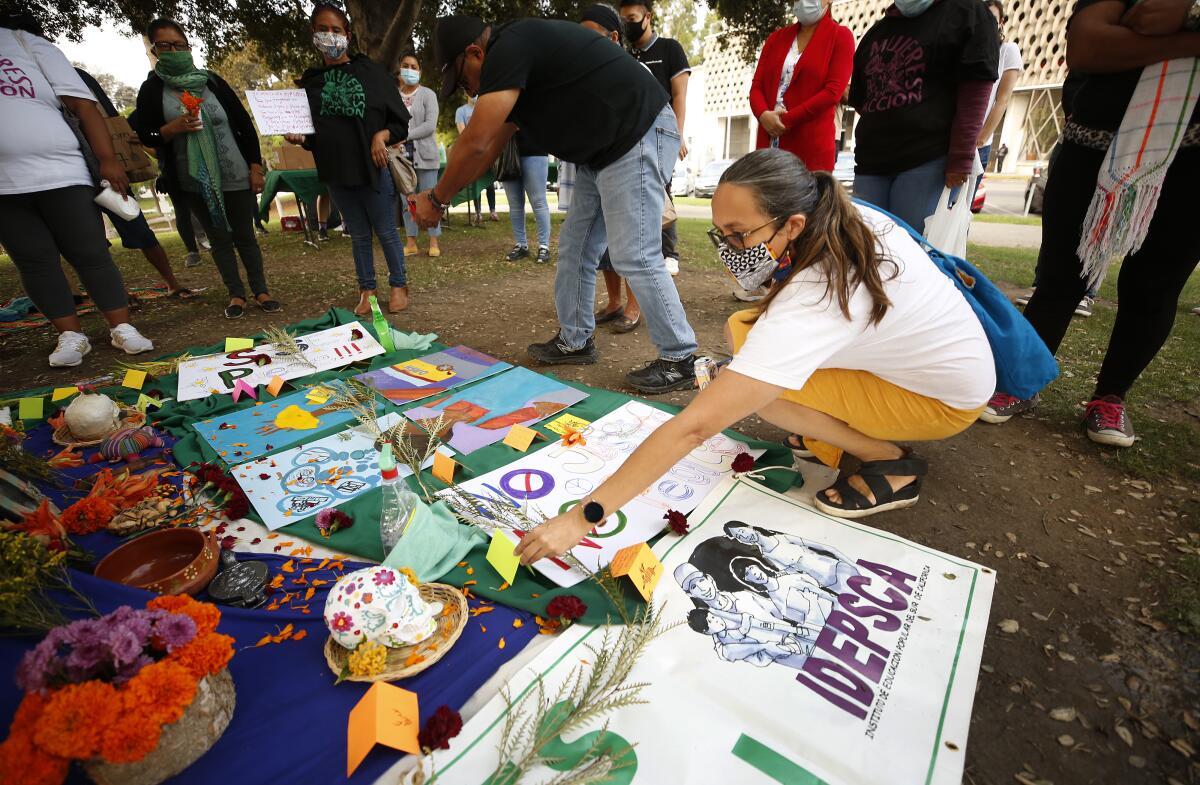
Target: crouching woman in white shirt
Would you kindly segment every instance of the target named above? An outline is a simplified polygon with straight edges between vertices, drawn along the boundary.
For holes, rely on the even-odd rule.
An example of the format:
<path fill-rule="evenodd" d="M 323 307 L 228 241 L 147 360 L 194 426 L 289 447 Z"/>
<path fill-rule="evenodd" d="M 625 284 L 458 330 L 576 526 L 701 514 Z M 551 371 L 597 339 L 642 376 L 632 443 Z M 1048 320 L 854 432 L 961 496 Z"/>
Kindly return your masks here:
<path fill-rule="evenodd" d="M 794 155 L 778 149 L 762 149 L 746 155 L 725 172 L 713 200 L 713 240 L 726 267 L 748 289 L 773 280 L 769 295 L 754 308 L 734 314 L 726 325 L 734 360 L 685 410 L 655 431 L 589 499 L 535 529 L 518 547 L 525 564 L 566 551 L 597 522 L 620 508 L 706 439 L 752 414 L 803 437 L 805 445 L 821 462 L 836 468 L 845 452 L 862 462 L 859 468 L 816 496 L 817 507 L 831 515 L 856 518 L 916 504 L 927 463 L 894 441 L 939 440 L 957 434 L 974 422 L 991 394 L 995 376 L 993 356 L 981 324 L 967 301 L 907 232 L 874 208 L 853 204 L 829 174 L 809 172 Z"/>

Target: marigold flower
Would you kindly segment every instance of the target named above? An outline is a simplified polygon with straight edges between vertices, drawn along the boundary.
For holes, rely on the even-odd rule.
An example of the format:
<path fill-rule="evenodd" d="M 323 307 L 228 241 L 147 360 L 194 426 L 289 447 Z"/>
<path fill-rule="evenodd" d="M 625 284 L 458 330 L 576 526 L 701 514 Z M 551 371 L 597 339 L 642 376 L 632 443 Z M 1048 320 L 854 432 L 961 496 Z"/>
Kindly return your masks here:
<path fill-rule="evenodd" d="M 186 668 L 196 680 L 219 672 L 227 665 L 233 655 L 233 638 L 223 634 L 209 633 L 198 637 L 191 643 L 171 655 L 170 659 Z"/>
<path fill-rule="evenodd" d="M 92 757 L 100 751 L 102 729 L 118 721 L 121 710 L 121 702 L 116 690 L 111 684 L 94 680 L 78 684 L 69 685 L 51 695 L 33 733 L 34 740 L 38 747 L 49 754 L 70 759 L 84 759 Z"/>
<path fill-rule="evenodd" d="M 70 764 L 69 760 L 49 754 L 37 748 L 33 741 L 31 733 L 17 730 L 15 725 L 7 740 L 0 744 L 0 782 L 11 783 L 21 782 L 25 785 L 60 785 L 66 778 Z"/>
<path fill-rule="evenodd" d="M 351 675 L 361 677 L 373 676 L 383 672 L 386 666 L 387 650 L 383 645 L 373 641 L 364 640 L 351 652 L 348 658 L 348 668 Z"/>
<path fill-rule="evenodd" d="M 169 659 L 145 667 L 126 686 L 121 697 L 125 714 L 135 714 L 148 716 L 160 725 L 177 721 L 194 699 L 197 689 L 197 681 L 186 666 Z"/>
<path fill-rule="evenodd" d="M 196 623 L 197 637 L 215 631 L 220 620 L 220 612 L 218 608 L 210 603 L 199 602 L 187 595 L 161 595 L 151 600 L 147 605 L 147 609 L 158 609 L 173 613 L 181 613 L 187 615 Z"/>
<path fill-rule="evenodd" d="M 146 711 L 144 706 L 132 704 L 128 701 L 123 701 L 124 709 L 119 720 L 104 729 L 101 742 L 100 756 L 111 763 L 127 763 L 140 761 L 157 748 L 164 723 L 157 717 Z"/>

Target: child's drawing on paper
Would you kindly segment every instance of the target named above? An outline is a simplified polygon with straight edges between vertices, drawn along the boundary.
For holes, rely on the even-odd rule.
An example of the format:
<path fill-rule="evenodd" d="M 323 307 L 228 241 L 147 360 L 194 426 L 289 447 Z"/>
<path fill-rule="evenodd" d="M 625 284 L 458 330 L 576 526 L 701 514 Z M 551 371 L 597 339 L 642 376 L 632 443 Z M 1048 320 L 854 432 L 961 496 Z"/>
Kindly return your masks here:
<path fill-rule="evenodd" d="M 444 424 L 439 436 L 454 449 L 464 454 L 503 440 L 514 425 L 531 425 L 586 398 L 587 394 L 524 368 L 518 367 L 497 377 L 483 382 L 467 390 L 407 411 L 406 416 L 428 431 L 440 415 Z"/>
<path fill-rule="evenodd" d="M 397 404 L 406 403 L 437 395 L 472 381 L 496 374 L 513 366 L 465 346 L 460 345 L 437 353 L 360 374 L 356 378 L 374 387 L 385 399 Z"/>

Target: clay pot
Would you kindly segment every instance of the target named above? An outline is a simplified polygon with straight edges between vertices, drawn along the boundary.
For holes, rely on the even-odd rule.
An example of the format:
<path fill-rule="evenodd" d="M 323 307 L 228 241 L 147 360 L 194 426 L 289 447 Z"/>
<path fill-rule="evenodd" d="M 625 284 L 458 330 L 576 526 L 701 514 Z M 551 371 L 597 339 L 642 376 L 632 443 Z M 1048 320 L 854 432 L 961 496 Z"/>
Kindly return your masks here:
<path fill-rule="evenodd" d="M 97 564 L 94 574 L 101 578 L 169 595 L 185 594 L 194 595 L 206 587 L 216 573 L 218 566 L 219 543 L 213 537 L 193 528 L 173 528 L 159 530 L 138 537 L 114 550 Z"/>
<path fill-rule="evenodd" d="M 143 759 L 131 763 L 113 764 L 99 759 L 84 762 L 83 769 L 96 785 L 157 785 L 181 772 L 205 754 L 219 739 L 231 720 L 236 700 L 233 682 L 227 668 L 200 681 L 195 698 L 179 720 L 163 727 L 158 746 Z"/>

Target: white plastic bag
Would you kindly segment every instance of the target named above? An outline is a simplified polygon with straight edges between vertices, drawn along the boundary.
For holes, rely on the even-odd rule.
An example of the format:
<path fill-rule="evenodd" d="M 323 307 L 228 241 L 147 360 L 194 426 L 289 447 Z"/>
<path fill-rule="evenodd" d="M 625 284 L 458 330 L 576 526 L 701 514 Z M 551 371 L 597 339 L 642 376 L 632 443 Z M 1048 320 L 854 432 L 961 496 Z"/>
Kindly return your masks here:
<path fill-rule="evenodd" d="M 970 210 L 975 191 L 974 182 L 983 171 L 978 154 L 976 153 L 971 174 L 966 183 L 957 190 L 955 202 L 950 202 L 952 190 L 944 187 L 939 199 L 936 211 L 925 220 L 924 235 L 932 246 L 948 254 L 965 258 L 967 245 L 967 236 L 972 216 Z"/>

